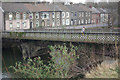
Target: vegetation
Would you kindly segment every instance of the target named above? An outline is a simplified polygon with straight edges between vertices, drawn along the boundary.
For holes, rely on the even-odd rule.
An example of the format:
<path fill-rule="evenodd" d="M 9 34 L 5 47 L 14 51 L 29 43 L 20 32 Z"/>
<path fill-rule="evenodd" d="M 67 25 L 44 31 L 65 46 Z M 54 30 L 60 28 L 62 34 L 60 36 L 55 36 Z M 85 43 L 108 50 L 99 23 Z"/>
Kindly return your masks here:
<path fill-rule="evenodd" d="M 118 62 L 116 61 L 115 63 L 109 64 L 103 63 L 105 64 L 100 65 L 95 69 L 91 70 L 89 74 L 88 72 L 86 75 L 86 78 L 118 78 L 118 73 L 119 71 L 118 66 Z"/>
<path fill-rule="evenodd" d="M 26 60 L 25 61 L 25 58 L 23 62 L 18 62 L 14 65 L 16 66 L 14 66 L 9 67 L 13 69 L 15 73 L 20 74 L 22 74 L 22 76 L 20 77 L 25 78 L 69 78 L 70 74 L 69 71 L 72 66 L 76 63 L 76 59 L 80 58 L 79 57 L 76 53 L 77 47 L 75 47 L 72 45 L 70 49 L 70 51 L 65 45 L 61 46 L 59 45 L 57 46 L 48 46 L 50 50 L 50 53 L 51 57 L 50 61 L 48 61 L 46 65 L 43 61 L 43 59 L 42 61 L 40 57 L 39 57 L 32 59 L 30 59 L 30 58 Z"/>

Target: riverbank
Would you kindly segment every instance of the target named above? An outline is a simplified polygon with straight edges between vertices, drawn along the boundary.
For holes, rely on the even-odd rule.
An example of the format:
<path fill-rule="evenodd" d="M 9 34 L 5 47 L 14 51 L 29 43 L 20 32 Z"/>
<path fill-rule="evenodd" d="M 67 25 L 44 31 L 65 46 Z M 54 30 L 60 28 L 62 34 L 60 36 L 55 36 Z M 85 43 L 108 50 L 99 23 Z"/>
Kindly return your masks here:
<path fill-rule="evenodd" d="M 87 72 L 85 76 L 87 77 L 85 78 L 118 78 L 118 74 L 117 70 L 118 66 L 118 62 L 116 59 L 115 61 L 109 62 L 106 61 L 102 63 L 102 64 L 97 66 L 97 67 L 93 69 L 89 72 Z"/>

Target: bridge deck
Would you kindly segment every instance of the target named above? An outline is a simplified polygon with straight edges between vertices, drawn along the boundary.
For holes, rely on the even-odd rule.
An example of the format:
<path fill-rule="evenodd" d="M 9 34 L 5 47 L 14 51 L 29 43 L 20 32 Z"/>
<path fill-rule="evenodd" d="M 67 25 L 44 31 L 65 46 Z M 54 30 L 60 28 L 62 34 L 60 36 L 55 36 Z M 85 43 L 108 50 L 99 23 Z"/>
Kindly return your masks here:
<path fill-rule="evenodd" d="M 102 43 L 115 44 L 115 42 L 119 44 L 120 40 L 120 35 L 119 30 L 95 30 L 96 29 L 92 30 L 85 30 L 87 31 L 83 34 L 82 32 L 81 34 L 81 30 L 63 30 L 65 29 L 61 30 L 63 29 L 59 30 L 55 30 L 51 29 L 53 30 L 47 29 L 49 30 L 22 30 L 15 32 L 6 31 L 2 33 L 2 38 L 20 39 L 24 39 L 37 40 L 44 40 L 59 41 L 64 41 L 77 42 L 81 42 L 96 43 Z"/>

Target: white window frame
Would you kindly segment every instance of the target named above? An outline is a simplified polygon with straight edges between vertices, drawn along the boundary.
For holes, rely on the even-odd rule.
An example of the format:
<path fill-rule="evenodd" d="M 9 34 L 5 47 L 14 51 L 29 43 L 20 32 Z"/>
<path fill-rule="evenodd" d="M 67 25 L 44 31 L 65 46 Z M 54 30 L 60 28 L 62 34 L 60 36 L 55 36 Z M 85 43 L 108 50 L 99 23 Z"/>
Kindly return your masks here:
<path fill-rule="evenodd" d="M 84 24 L 84 19 L 82 19 L 81 23 Z"/>
<path fill-rule="evenodd" d="M 55 19 L 53 19 L 52 21 L 52 25 L 54 28 L 55 24 Z"/>
<path fill-rule="evenodd" d="M 25 21 L 23 24 L 24 28 L 25 27 L 27 26 Z"/>
<path fill-rule="evenodd" d="M 81 12 L 79 12 L 79 17 L 81 17 Z"/>
<path fill-rule="evenodd" d="M 86 17 L 88 17 L 88 12 L 86 12 Z"/>
<path fill-rule="evenodd" d="M 55 12 L 52 12 L 52 18 L 55 18 Z"/>
<path fill-rule="evenodd" d="M 20 28 L 20 22 L 17 22 L 17 28 Z"/>
<path fill-rule="evenodd" d="M 65 18 L 65 12 L 62 12 L 62 18 Z"/>
<path fill-rule="evenodd" d="M 50 20 L 47 20 L 47 26 L 50 26 Z"/>
<path fill-rule="evenodd" d="M 10 22 L 10 28 L 14 27 L 13 26 L 12 22 L 11 24 Z"/>
<path fill-rule="evenodd" d="M 88 19 L 88 23 L 90 23 L 91 19 Z"/>
<path fill-rule="evenodd" d="M 66 18 L 69 18 L 69 12 L 66 12 Z"/>
<path fill-rule="evenodd" d="M 38 26 L 35 27 L 39 27 L 39 21 L 38 19 L 36 22 L 36 26 L 37 24 Z"/>
<path fill-rule="evenodd" d="M 79 20 L 79 24 L 81 24 L 81 20 Z"/>
<path fill-rule="evenodd" d="M 69 25 L 70 23 L 69 19 L 66 19 L 66 25 Z"/>
<path fill-rule="evenodd" d="M 88 24 L 88 20 L 86 18 L 85 23 L 86 24 Z"/>
<path fill-rule="evenodd" d="M 60 19 L 57 19 L 57 26 L 60 26 Z"/>
<path fill-rule="evenodd" d="M 57 18 L 60 18 L 60 13 L 58 11 L 57 16 Z"/>
<path fill-rule="evenodd" d="M 84 12 L 82 12 L 82 17 L 84 17 Z"/>
<path fill-rule="evenodd" d="M 12 20 L 13 19 L 13 15 L 10 11 L 9 16 L 9 20 Z"/>
<path fill-rule="evenodd" d="M 65 25 L 65 19 L 62 19 L 62 25 Z"/>
<path fill-rule="evenodd" d="M 49 13 L 47 12 L 42 12 L 41 17 L 43 19 L 49 19 Z M 46 18 L 45 16 L 46 14 Z"/>
<path fill-rule="evenodd" d="M 35 16 L 36 19 L 39 19 L 39 13 L 36 13 Z"/>
<path fill-rule="evenodd" d="M 19 20 L 20 18 L 20 13 L 18 12 L 16 12 L 16 20 Z"/>
<path fill-rule="evenodd" d="M 26 13 L 24 11 L 23 15 L 23 19 L 26 20 L 27 16 L 26 18 Z"/>

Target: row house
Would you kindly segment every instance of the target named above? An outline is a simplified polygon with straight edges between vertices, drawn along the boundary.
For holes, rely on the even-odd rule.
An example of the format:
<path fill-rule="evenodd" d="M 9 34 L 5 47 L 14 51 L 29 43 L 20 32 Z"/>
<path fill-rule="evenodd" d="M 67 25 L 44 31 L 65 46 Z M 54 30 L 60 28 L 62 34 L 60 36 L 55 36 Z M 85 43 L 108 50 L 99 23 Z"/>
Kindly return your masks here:
<path fill-rule="evenodd" d="M 108 14 L 107 10 L 100 8 L 98 8 L 96 9 L 100 11 L 100 23 L 108 23 Z"/>
<path fill-rule="evenodd" d="M 71 19 L 70 14 L 70 10 L 63 4 L 65 3 L 57 3 L 56 6 L 58 6 L 61 10 L 62 11 L 61 16 L 61 25 L 64 26 L 69 26 L 70 24 L 70 17 Z"/>
<path fill-rule="evenodd" d="M 29 29 L 30 27 L 29 22 L 29 18 L 28 13 L 29 15 L 29 10 L 23 5 L 25 4 L 18 3 L 20 4 L 14 3 L 3 3 L 2 7 L 5 13 L 4 14 L 4 22 L 5 28 L 3 29 L 7 30 L 11 30 L 22 29 Z"/>
<path fill-rule="evenodd" d="M 91 24 L 91 10 L 83 5 L 79 4 L 73 4 L 69 5 L 65 5 L 70 9 L 71 13 L 71 20 L 70 23 L 71 21 L 71 26 L 74 25 L 84 25 Z"/>
<path fill-rule="evenodd" d="M 91 7 L 90 5 L 90 8 L 92 12 L 92 24 L 96 24 L 100 23 L 100 11 L 98 11 L 95 7 Z"/>

